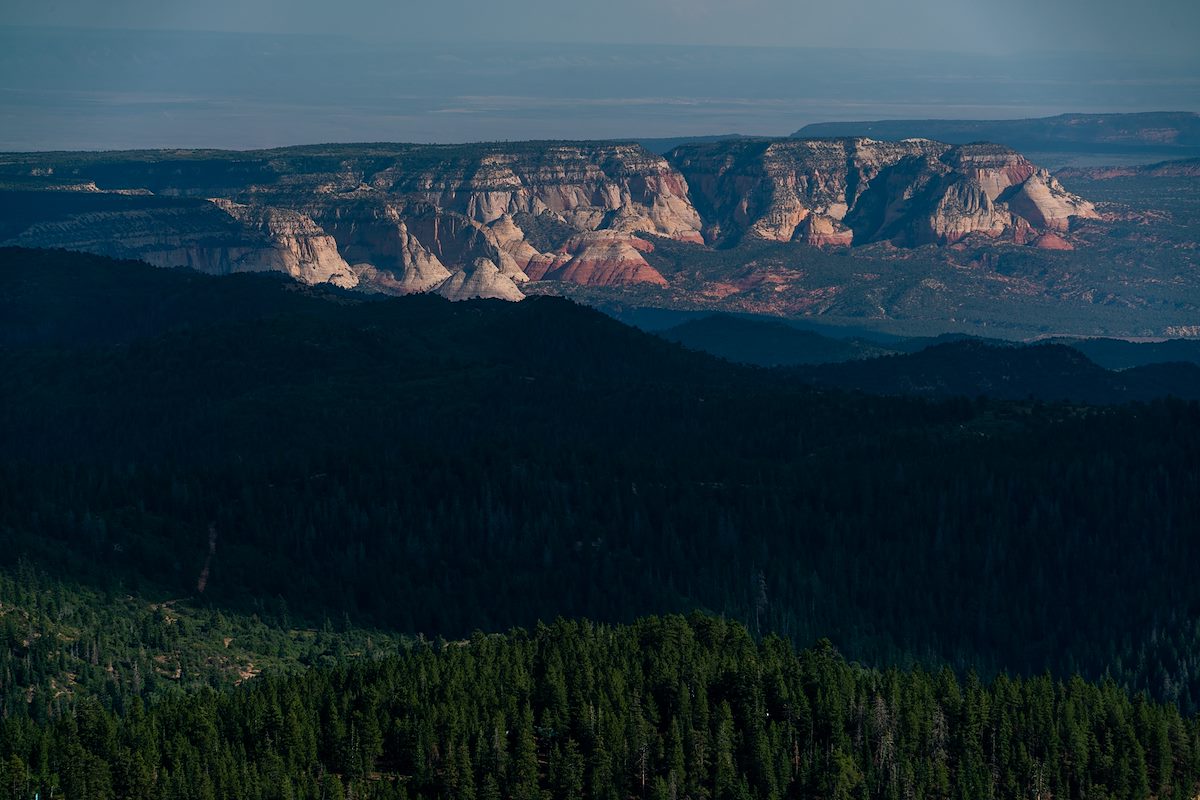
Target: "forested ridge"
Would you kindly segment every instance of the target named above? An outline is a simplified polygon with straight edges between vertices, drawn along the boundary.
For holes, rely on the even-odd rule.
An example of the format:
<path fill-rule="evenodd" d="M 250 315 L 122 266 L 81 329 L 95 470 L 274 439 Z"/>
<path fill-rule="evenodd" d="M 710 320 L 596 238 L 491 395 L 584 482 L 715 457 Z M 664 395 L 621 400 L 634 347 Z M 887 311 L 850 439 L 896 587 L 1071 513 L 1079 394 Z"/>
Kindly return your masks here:
<path fill-rule="evenodd" d="M 430 296 L 377 300 L 256 275 L 213 278 L 62 252 L 0 250 L 0 600 L 0 797 L 517 797 L 1194 798 L 1199 787 L 1200 585 L 1192 575 L 1200 553 L 1200 405 L 1170 399 L 1107 407 L 1029 401 L 887 398 L 809 387 L 794 372 L 737 366 L 685 350 L 561 299 L 451 303 Z"/>
<path fill-rule="evenodd" d="M 950 670 L 877 670 L 846 663 L 827 641 L 797 653 L 785 640 L 771 636 L 757 644 L 744 627 L 714 617 L 647 618 L 625 628 L 573 622 L 415 647 L 404 655 L 282 678 L 264 676 L 237 690 L 204 693 L 147 707 L 136 701 L 121 715 L 110 714 L 92 699 L 76 703 L 70 713 L 45 726 L 10 718 L 0 726 L 0 797 L 135 798 L 513 798 L 521 800 L 588 798 L 963 798 L 1192 798 L 1200 775 L 1200 727 L 1170 706 L 1130 696 L 1113 685 L 1039 677 L 981 682 L 972 674 L 960 681 Z"/>
<path fill-rule="evenodd" d="M 875 664 L 950 664 L 956 669 L 1111 676 L 1123 686 L 1195 709 L 1200 677 L 1200 588 L 1191 566 L 1200 560 L 1200 406 L 1171 400 L 1112 408 L 962 399 L 936 402 L 813 390 L 783 372 L 738 367 L 683 350 L 565 301 L 539 297 L 517 304 L 416 297 L 373 302 L 335 292 L 307 292 L 267 275 L 213 278 L 64 253 L 5 251 L 0 269 L 0 371 L 13 378 L 0 386 L 0 565 L 11 570 L 21 559 L 55 577 L 121 593 L 191 598 L 201 605 L 278 617 L 281 607 L 308 628 L 329 619 L 404 633 L 456 636 L 567 616 L 618 622 L 646 614 L 709 609 L 805 645 L 826 636 L 851 657 Z"/>

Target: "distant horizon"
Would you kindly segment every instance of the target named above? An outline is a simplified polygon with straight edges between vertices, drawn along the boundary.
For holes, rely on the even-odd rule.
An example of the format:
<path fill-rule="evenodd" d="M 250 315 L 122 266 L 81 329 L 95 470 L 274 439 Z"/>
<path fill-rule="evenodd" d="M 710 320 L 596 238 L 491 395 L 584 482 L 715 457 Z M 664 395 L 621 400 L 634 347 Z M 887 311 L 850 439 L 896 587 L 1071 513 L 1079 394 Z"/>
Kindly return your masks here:
<path fill-rule="evenodd" d="M 695 141 L 729 139 L 758 140 L 778 140 L 799 138 L 824 139 L 849 138 L 835 135 L 803 137 L 795 135 L 798 131 L 776 135 L 764 134 L 746 134 L 735 132 L 696 134 L 568 138 L 528 138 L 482 139 L 455 141 L 423 141 L 392 139 L 362 140 L 301 141 L 260 147 L 237 147 L 166 145 L 154 147 L 109 148 L 92 150 L 72 148 L 49 150 L 40 149 L 24 150 L 0 149 L 0 154 L 79 152 L 193 151 L 200 152 L 249 152 L 301 148 L 372 146 L 442 146 L 447 147 L 516 144 L 586 144 L 590 143 L 635 144 L 646 142 Z M 1146 116 L 1162 114 L 1188 114 L 1200 118 L 1200 111 L 1162 109 L 1153 111 L 1123 112 L 1068 112 L 1036 117 L 911 117 L 890 117 L 831 120 L 826 123 L 864 124 L 884 122 L 928 121 L 945 122 L 988 122 L 1031 121 L 1073 116 Z"/>
<path fill-rule="evenodd" d="M 811 123 L 905 119 L 1031 119 L 1069 113 L 1135 113 L 1174 109 L 1200 113 L 1200 56 L 1060 53 L 1012 55 L 830 46 L 552 43 L 404 44 L 338 34 L 272 33 L 8 25 L 0 28 L 0 151 L 106 150 L 188 148 L 247 150 L 323 142 L 399 142 L 452 144 L 486 141 L 663 139 L 736 134 L 781 138 Z"/>

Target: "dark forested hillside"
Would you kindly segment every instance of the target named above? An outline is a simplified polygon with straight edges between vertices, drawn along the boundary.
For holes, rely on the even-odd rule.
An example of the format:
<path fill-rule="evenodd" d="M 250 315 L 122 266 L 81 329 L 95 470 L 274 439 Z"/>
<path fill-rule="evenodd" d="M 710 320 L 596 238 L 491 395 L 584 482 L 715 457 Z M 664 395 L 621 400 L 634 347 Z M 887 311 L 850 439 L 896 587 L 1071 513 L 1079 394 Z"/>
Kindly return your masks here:
<path fill-rule="evenodd" d="M 1119 340 L 1096 338 L 1098 339 L 1062 340 L 1066 344 L 1084 353 L 1090 360 L 1109 369 L 1125 369 L 1157 363 L 1190 363 L 1200 365 L 1200 339 L 1175 339 L 1159 342 L 1130 342 Z"/>
<path fill-rule="evenodd" d="M 1200 697 L 1200 587 L 1191 572 L 1200 548 L 1200 407 L 1176 400 L 1110 408 L 992 401 L 877 398 L 809 388 L 792 374 L 734 366 L 678 347 L 562 300 L 451 303 L 425 296 L 384 300 L 304 290 L 262 275 L 212 278 L 66 254 L 8 250 L 0 262 L 0 568 L 30 567 L 119 595 L 155 593 L 241 614 L 283 607 L 297 620 L 348 619 L 393 631 L 453 636 L 568 615 L 622 622 L 647 613 L 708 609 L 805 644 L 827 635 L 849 656 L 878 664 L 945 663 L 982 672 L 1111 674 L 1122 686 L 1193 708 Z"/>
<path fill-rule="evenodd" d="M 860 361 L 813 366 L 797 370 L 798 376 L 814 384 L 860 390 L 878 394 L 909 394 L 934 397 L 986 395 L 995 398 L 1112 403 L 1149 400 L 1170 396 L 1192 400 L 1200 399 L 1200 365 L 1185 362 L 1144 364 L 1117 371 L 1103 368 L 1085 356 L 1087 343 L 1018 345 L 968 339 L 931 345 L 919 352 Z"/>
<path fill-rule="evenodd" d="M 1180 364 L 1200 365 L 1200 339 L 1170 339 L 1158 341 L 1136 341 L 1098 337 L 1054 337 L 1023 345 L 1015 341 L 948 333 L 932 337 L 903 337 L 882 335 L 862 329 L 843 330 L 814 324 L 808 320 L 648 309 L 614 310 L 610 312 L 616 318 L 698 351 L 710 353 L 732 362 L 768 366 L 835 364 L 886 355 L 911 354 L 941 346 L 938 350 L 913 358 L 806 372 L 807 378 L 890 393 L 905 393 L 899 378 L 920 372 L 945 374 L 937 393 L 945 395 L 998 395 L 992 384 L 1007 370 L 1007 390 L 1045 399 L 1086 399 L 1083 395 L 1062 394 L 1062 386 L 1086 387 L 1093 397 L 1106 401 L 1165 396 L 1172 387 L 1145 378 L 1153 372 L 1132 372 L 1122 377 L 1096 371 L 1123 371 L 1153 365 L 1173 365 L 1162 374 L 1174 374 L 1175 388 L 1193 390 L 1196 372 Z M 1080 359 L 1059 349 L 1026 352 L 1023 348 L 1058 344 L 1077 350 L 1087 358 Z"/>
<path fill-rule="evenodd" d="M 1195 796 L 1200 778 L 1200 728 L 1173 708 L 1128 695 L 1109 682 L 1099 685 L 1041 677 L 980 682 L 973 674 L 960 681 L 948 670 L 873 670 L 846 663 L 827 641 L 799 653 L 775 636 L 756 644 L 745 628 L 712 617 L 645 619 L 627 628 L 570 622 L 412 649 L 406 655 L 288 678 L 262 678 L 236 692 L 210 693 L 144 708 L 137 702 L 119 717 L 86 700 L 55 725 L 39 726 L 22 719 L 0 722 L 0 797 L 160 798 L 298 798 L 513 798 L 517 800 L 740 798 L 1095 798 L 1121 800 Z"/>
<path fill-rule="evenodd" d="M 831 363 L 866 358 L 891 352 L 881 345 L 860 339 L 840 339 L 797 328 L 781 321 L 715 314 L 698 319 L 693 319 L 659 332 L 660 337 L 682 344 L 690 349 L 707 352 L 733 362 L 770 366 Z"/>

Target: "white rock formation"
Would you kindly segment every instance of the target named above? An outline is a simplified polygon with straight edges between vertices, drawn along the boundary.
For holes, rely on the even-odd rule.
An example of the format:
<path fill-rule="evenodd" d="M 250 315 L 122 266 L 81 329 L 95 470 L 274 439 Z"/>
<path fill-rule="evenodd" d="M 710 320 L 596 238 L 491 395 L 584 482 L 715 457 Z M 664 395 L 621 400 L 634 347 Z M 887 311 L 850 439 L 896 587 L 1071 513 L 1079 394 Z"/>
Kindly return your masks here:
<path fill-rule="evenodd" d="M 493 298 L 514 301 L 522 300 L 525 296 L 511 279 L 502 273 L 495 263 L 485 258 L 477 258 L 470 266 L 454 273 L 436 289 L 437 293 L 451 300 L 464 300 L 478 298 Z"/>

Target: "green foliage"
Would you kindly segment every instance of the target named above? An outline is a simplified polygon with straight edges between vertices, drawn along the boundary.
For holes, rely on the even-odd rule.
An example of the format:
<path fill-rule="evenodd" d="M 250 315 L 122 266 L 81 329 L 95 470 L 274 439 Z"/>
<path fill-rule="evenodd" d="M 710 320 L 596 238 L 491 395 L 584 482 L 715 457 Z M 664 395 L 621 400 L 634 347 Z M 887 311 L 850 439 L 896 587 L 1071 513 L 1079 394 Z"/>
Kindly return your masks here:
<path fill-rule="evenodd" d="M 319 630 L 290 628 L 283 600 L 262 604 L 254 615 L 224 611 L 182 599 L 152 601 L 126 594 L 117 586 L 103 593 L 49 578 L 24 561 L 11 571 L 0 571 L 0 716 L 26 715 L 43 720 L 58 716 L 80 698 L 92 698 L 109 708 L 126 709 L 135 701 L 147 701 L 239 684 L 263 672 L 285 674 L 311 667 L 328 667 L 358 658 L 377 659 L 406 648 L 407 639 L 383 632 L 343 627 L 336 631 L 327 620 Z"/>
<path fill-rule="evenodd" d="M 54 724 L 12 719 L 0 723 L 0 798 L 26 798 L 33 790 L 70 797 L 275 798 L 600 798 L 604 797 L 803 798 L 1109 798 L 1194 797 L 1200 778 L 1200 727 L 1173 708 L 1128 695 L 1111 683 L 999 678 L 990 684 L 917 669 L 877 671 L 849 664 L 826 642 L 798 654 L 777 637 L 754 644 L 745 628 L 709 616 L 646 618 L 625 628 L 572 621 L 415 649 L 397 657 L 286 677 L 263 677 L 240 689 L 168 699 L 145 709 L 137 702 L 118 715 L 84 700 Z"/>

